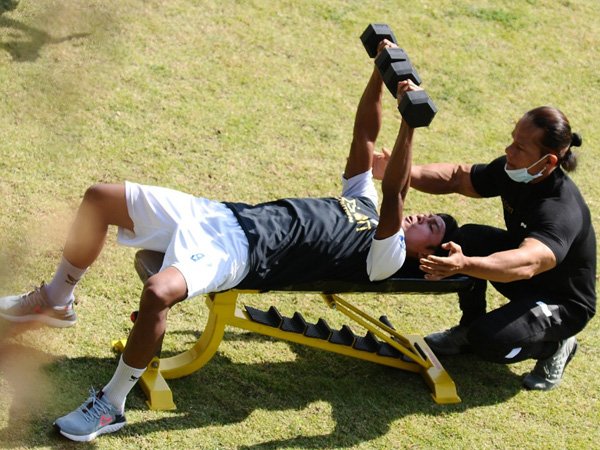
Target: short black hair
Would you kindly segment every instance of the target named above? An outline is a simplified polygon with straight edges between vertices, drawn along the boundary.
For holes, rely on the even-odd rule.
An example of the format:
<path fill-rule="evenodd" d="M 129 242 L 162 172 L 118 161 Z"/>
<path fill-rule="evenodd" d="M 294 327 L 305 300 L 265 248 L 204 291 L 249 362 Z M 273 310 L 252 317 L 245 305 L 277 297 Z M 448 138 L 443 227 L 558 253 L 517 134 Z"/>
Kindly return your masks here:
<path fill-rule="evenodd" d="M 442 213 L 435 214 L 441 217 L 445 224 L 445 232 L 439 247 L 437 247 L 436 254 L 441 255 L 445 255 L 448 253 L 441 248 L 441 244 L 454 240 L 455 240 L 459 229 L 458 224 L 454 217 L 448 214 Z"/>

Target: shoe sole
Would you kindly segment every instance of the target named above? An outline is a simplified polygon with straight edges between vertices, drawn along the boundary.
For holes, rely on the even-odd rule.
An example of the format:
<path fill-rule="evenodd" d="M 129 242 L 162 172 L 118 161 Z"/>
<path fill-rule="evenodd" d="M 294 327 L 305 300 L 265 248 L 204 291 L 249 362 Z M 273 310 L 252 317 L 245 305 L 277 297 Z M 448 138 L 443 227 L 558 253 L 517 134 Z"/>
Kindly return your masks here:
<path fill-rule="evenodd" d="M 55 423 L 54 425 L 58 430 L 61 435 L 73 441 L 80 442 L 89 442 L 93 440 L 97 437 L 104 434 L 113 433 L 119 430 L 126 425 L 126 420 L 121 422 L 115 423 L 101 428 L 95 432 L 87 435 L 74 435 L 66 432 L 61 429 Z"/>
<path fill-rule="evenodd" d="M 36 322 L 40 323 L 56 328 L 66 328 L 74 326 L 76 323 L 77 319 L 70 321 L 62 320 L 58 319 L 42 314 L 31 315 L 23 316 L 13 316 L 0 313 L 0 317 L 8 321 L 16 323 Z"/>

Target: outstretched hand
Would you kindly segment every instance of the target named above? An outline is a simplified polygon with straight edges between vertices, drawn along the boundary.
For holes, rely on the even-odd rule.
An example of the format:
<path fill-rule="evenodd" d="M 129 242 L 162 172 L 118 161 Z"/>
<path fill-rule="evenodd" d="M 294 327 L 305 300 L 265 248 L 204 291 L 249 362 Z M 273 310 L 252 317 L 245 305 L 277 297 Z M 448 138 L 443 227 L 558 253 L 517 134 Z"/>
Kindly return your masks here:
<path fill-rule="evenodd" d="M 441 245 L 443 249 L 449 251 L 449 255 L 445 257 L 430 255 L 419 260 L 420 264 L 419 268 L 425 273 L 425 279 L 432 280 L 438 280 L 461 273 L 464 269 L 466 264 L 466 258 L 462 251 L 461 246 L 451 241 Z"/>

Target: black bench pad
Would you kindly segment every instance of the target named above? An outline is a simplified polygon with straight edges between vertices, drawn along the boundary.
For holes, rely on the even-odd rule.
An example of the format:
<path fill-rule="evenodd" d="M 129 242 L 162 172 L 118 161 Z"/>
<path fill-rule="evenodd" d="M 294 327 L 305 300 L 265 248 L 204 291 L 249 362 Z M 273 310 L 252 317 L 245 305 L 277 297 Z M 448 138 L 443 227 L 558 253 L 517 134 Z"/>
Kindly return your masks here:
<path fill-rule="evenodd" d="M 278 287 L 269 291 L 290 291 L 332 293 L 359 293 L 363 292 L 374 293 L 401 293 L 405 292 L 422 293 L 443 293 L 456 292 L 471 289 L 474 280 L 466 276 L 456 276 L 437 281 L 426 280 L 415 271 L 414 275 L 398 277 L 392 277 L 385 280 L 374 282 L 360 282 L 332 280 L 326 280 L 308 283 L 301 283 Z M 136 253 L 135 260 L 135 267 L 138 274 L 144 282 L 159 271 L 164 257 L 164 253 L 148 250 L 141 250 Z"/>

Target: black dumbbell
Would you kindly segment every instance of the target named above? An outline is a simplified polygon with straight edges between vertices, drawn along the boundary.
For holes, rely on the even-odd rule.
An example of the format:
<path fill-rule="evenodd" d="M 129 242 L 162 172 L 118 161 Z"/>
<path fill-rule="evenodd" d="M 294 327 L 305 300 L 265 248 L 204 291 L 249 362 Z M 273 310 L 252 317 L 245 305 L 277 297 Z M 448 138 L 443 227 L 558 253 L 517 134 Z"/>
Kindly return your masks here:
<path fill-rule="evenodd" d="M 396 97 L 398 82 L 409 79 L 417 85 L 421 85 L 421 79 L 404 50 L 400 48 L 386 48 L 377 56 L 375 63 L 389 91 Z M 398 107 L 402 116 L 411 127 L 415 128 L 429 125 L 437 112 L 437 108 L 425 91 L 412 91 L 405 94 Z M 379 42 L 385 38 L 397 44 L 394 34 L 388 26 L 383 24 L 370 24 L 361 36 L 361 40 L 371 58 L 376 55 Z"/>
<path fill-rule="evenodd" d="M 386 48 L 379 54 L 375 60 L 375 64 L 380 72 L 383 80 L 388 89 L 395 98 L 397 92 L 398 82 L 409 79 L 417 85 L 421 85 L 421 78 L 403 49 L 397 48 Z M 429 125 L 437 112 L 437 108 L 425 91 L 413 91 L 407 93 L 400 102 L 398 108 L 402 116 L 411 127 L 415 128 Z"/>
<path fill-rule="evenodd" d="M 395 96 L 397 92 L 397 83 L 410 78 L 416 85 L 420 85 L 422 81 L 416 70 L 404 50 L 400 48 L 384 48 L 374 61 L 389 91 Z"/>
<path fill-rule="evenodd" d="M 374 58 L 377 54 L 377 50 L 379 43 L 386 38 L 395 44 L 397 44 L 396 38 L 391 29 L 387 24 L 379 24 L 375 23 L 368 26 L 362 34 L 360 38 L 370 58 Z"/>

